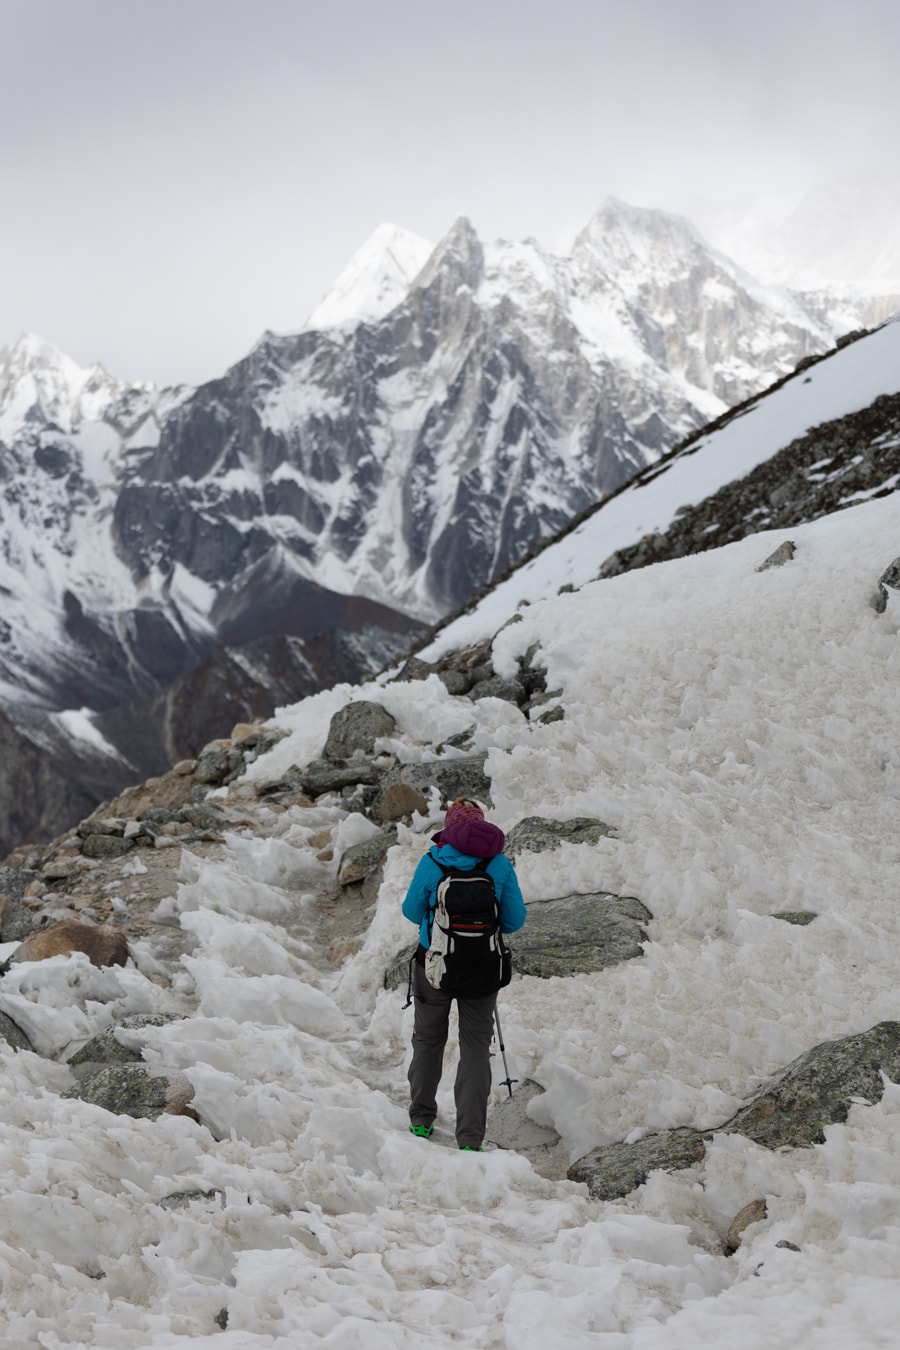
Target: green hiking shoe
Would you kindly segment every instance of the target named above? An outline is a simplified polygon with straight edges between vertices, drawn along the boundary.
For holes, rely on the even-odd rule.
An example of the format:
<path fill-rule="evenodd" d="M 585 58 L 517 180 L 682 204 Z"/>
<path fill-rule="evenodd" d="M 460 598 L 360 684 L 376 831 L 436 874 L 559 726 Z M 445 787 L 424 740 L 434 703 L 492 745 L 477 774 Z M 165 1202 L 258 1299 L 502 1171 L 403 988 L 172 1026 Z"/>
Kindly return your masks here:
<path fill-rule="evenodd" d="M 480 1147 L 476 1148 L 469 1146 L 463 1146 L 460 1151 L 474 1151 L 481 1152 L 484 1150 Z"/>
<path fill-rule="evenodd" d="M 410 1124 L 409 1129 L 411 1134 L 423 1138 L 430 1138 L 434 1131 L 434 1125 L 433 1124 L 426 1124 L 416 1125 Z"/>

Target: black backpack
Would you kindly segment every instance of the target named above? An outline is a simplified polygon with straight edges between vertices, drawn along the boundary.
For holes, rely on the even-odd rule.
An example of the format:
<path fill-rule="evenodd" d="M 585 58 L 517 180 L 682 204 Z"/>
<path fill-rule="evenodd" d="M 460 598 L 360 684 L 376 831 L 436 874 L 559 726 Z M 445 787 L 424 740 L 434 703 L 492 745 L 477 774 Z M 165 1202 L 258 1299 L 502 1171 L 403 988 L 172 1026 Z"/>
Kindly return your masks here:
<path fill-rule="evenodd" d="M 443 875 L 437 888 L 435 905 L 431 912 L 431 943 L 425 957 L 426 978 L 433 987 L 451 995 L 476 998 L 489 996 L 510 983 L 512 971 L 510 954 L 504 943 L 500 927 L 500 913 L 493 880 L 487 871 L 487 859 L 470 870 L 445 866 L 430 856 Z"/>

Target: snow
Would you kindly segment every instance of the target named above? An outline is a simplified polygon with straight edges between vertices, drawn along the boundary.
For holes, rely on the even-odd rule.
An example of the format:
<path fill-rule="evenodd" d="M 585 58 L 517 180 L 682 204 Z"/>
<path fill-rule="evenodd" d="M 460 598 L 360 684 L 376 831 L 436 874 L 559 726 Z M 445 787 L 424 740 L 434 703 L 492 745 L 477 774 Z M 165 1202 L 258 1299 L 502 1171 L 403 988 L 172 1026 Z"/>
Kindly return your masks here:
<path fill-rule="evenodd" d="M 380 982 L 385 966 L 412 935 L 399 904 L 428 836 L 424 821 L 400 828 L 362 949 L 332 969 L 314 940 L 313 880 L 327 875 L 311 837 L 331 828 L 341 848 L 369 827 L 335 803 L 272 814 L 267 836 L 231 832 L 217 859 L 186 855 L 167 913 L 191 941 L 171 986 L 151 981 L 139 966 L 97 972 L 82 955 L 14 967 L 1 981 L 0 1005 L 58 1060 L 126 1011 L 173 1010 L 193 1015 L 143 1032 L 150 1068 L 190 1079 L 200 1123 L 181 1116 L 139 1121 L 59 1096 L 73 1081 L 64 1063 L 0 1047 L 1 1309 L 9 1345 L 144 1347 L 440 1347 L 460 1343 L 492 1350 L 702 1350 L 893 1345 L 900 1308 L 895 1249 L 900 1232 L 900 1087 L 888 1083 L 880 1103 L 856 1105 L 817 1148 L 770 1152 L 736 1136 L 718 1135 L 702 1163 L 684 1173 L 656 1174 L 624 1201 L 596 1203 L 581 1185 L 540 1175 L 525 1157 L 498 1150 L 472 1156 L 448 1148 L 457 1042 L 451 1031 L 434 1141 L 410 1139 L 405 1110 L 410 1014 Z M 247 775 L 267 778 L 320 751 L 332 712 L 354 697 L 380 700 L 399 718 L 394 740 L 422 757 L 449 728 L 473 723 L 490 760 L 497 821 L 505 830 L 524 815 L 601 815 L 618 837 L 519 858 L 518 870 L 528 899 L 605 889 L 640 897 L 654 915 L 644 957 L 598 974 L 564 979 L 517 978 L 500 997 L 511 1074 L 541 1083 L 533 1119 L 558 1130 L 571 1159 L 597 1144 L 679 1124 L 716 1128 L 766 1075 L 818 1042 L 899 1017 L 896 809 L 900 793 L 900 614 L 871 608 L 877 577 L 898 551 L 900 504 L 895 495 L 792 530 L 796 559 L 760 574 L 754 569 L 787 535 L 778 531 L 533 603 L 494 643 L 500 670 L 535 641 L 566 709 L 565 721 L 541 726 L 499 701 L 454 699 L 438 681 L 336 688 L 275 715 L 289 735 Z M 740 1207 L 759 1197 L 769 1208 L 732 1258 L 722 1255 L 721 1236 Z M 814 908 L 814 923 L 796 928 L 771 917 L 780 908 Z M 216 1193 L 164 1209 L 159 1201 L 183 1191 Z"/>
<path fill-rule="evenodd" d="M 426 659 L 467 642 L 490 636 L 524 599 L 530 603 L 555 595 L 561 585 L 581 586 L 596 577 L 604 560 L 617 550 L 635 544 L 646 534 L 667 529 L 681 505 L 698 503 L 728 483 L 741 478 L 812 428 L 869 406 L 878 395 L 900 392 L 900 322 L 894 321 L 788 380 L 782 387 L 763 396 L 721 428 L 702 437 L 666 465 L 645 475 L 608 501 L 574 531 L 516 570 L 510 578 L 492 590 L 479 605 L 444 628 L 434 643 L 420 654 Z"/>
<path fill-rule="evenodd" d="M 73 739 L 87 743 L 92 749 L 105 756 L 115 759 L 122 759 L 118 750 L 104 737 L 95 724 L 93 711 L 87 707 L 76 710 L 67 710 L 51 715 L 51 720 L 61 727 L 67 735 Z"/>
<path fill-rule="evenodd" d="M 433 251 L 433 245 L 410 231 L 388 224 L 382 224 L 353 256 L 332 287 L 309 317 L 306 327 L 311 329 L 335 327 L 375 321 L 383 317 L 406 296 L 410 285 Z"/>

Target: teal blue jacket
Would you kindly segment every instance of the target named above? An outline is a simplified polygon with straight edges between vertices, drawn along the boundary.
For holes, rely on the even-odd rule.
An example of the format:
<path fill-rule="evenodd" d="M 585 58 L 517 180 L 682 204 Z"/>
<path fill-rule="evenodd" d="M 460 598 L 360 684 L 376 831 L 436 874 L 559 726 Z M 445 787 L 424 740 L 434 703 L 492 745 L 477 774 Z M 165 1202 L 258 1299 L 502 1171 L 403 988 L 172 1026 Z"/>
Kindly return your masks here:
<path fill-rule="evenodd" d="M 438 857 L 444 866 L 470 870 L 485 860 L 461 852 L 450 845 L 433 846 L 420 860 L 402 906 L 402 913 L 406 918 L 419 925 L 419 939 L 422 946 L 428 948 L 430 944 L 431 915 L 435 905 L 437 887 L 443 875 L 433 859 Z M 502 852 L 488 862 L 486 870 L 493 880 L 500 913 L 500 925 L 502 933 L 512 933 L 521 928 L 526 920 L 526 908 L 513 866 Z"/>

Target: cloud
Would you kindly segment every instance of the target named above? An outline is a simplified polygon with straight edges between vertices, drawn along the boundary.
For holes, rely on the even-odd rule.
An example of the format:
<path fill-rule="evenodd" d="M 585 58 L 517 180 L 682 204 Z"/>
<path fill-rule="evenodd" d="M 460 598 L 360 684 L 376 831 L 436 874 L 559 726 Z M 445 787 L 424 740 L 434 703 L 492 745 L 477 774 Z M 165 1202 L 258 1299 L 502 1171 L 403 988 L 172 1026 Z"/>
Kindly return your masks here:
<path fill-rule="evenodd" d="M 119 373 L 167 380 L 208 378 L 244 352 L 263 328 L 296 329 L 354 250 L 383 219 L 436 239 L 461 211 L 486 235 L 536 235 L 547 244 L 583 223 L 607 193 L 703 216 L 761 198 L 789 209 L 818 181 L 892 160 L 898 96 L 891 66 L 900 31 L 900 12 L 882 0 L 785 0 L 740 7 L 703 0 L 457 0 L 451 8 L 397 0 L 256 0 L 253 5 L 225 0 L 79 0 L 1 0 L 6 36 L 0 56 L 0 277 L 6 298 L 4 342 L 35 328 L 83 360 L 100 358 Z"/>

